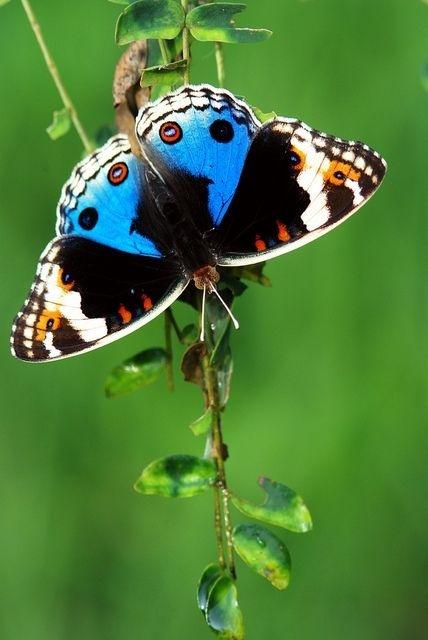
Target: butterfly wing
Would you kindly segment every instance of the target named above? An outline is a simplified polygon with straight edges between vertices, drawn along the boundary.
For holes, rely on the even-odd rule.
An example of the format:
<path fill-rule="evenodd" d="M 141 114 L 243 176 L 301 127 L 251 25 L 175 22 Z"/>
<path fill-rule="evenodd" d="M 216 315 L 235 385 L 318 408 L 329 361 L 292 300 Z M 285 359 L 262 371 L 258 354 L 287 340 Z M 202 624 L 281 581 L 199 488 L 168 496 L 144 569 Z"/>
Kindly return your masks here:
<path fill-rule="evenodd" d="M 175 261 L 133 254 L 117 250 L 81 237 L 73 236 L 63 236 L 56 239 L 49 244 L 41 258 L 36 277 L 26 302 L 14 322 L 11 340 L 12 354 L 21 359 L 31 361 L 42 361 L 63 358 L 104 345 L 144 325 L 165 310 L 183 291 L 188 281 L 180 273 L 180 267 Z"/>
<path fill-rule="evenodd" d="M 189 280 L 185 277 L 179 261 L 172 254 L 165 256 L 155 242 L 140 231 L 145 214 L 144 195 L 144 168 L 141 161 L 132 154 L 127 137 L 119 134 L 77 165 L 63 189 L 58 206 L 57 232 L 59 236 L 50 243 L 41 257 L 36 277 L 25 304 L 15 320 L 11 339 L 12 353 L 23 360 L 42 361 L 66 357 L 101 346 L 142 326 L 160 313 L 180 295 Z"/>
<path fill-rule="evenodd" d="M 386 169 L 386 164 L 379 154 L 363 143 L 343 140 L 315 130 L 298 120 L 278 118 L 261 127 L 252 141 L 233 200 L 218 229 L 217 251 L 219 255 L 219 264 L 224 266 L 253 264 L 290 251 L 319 237 L 341 223 L 358 210 L 374 193 L 383 179 Z"/>
<path fill-rule="evenodd" d="M 207 205 L 210 217 L 205 224 L 206 229 L 219 225 L 233 198 L 252 139 L 260 124 L 248 106 L 227 91 L 215 88 L 208 85 L 185 86 L 142 108 L 137 118 L 136 127 L 137 137 L 142 148 L 143 157 L 151 164 L 154 171 L 158 171 L 161 164 L 165 164 L 169 170 L 179 172 L 187 178 L 188 183 L 197 181 L 201 184 L 199 191 L 206 190 Z M 193 216 L 198 217 L 198 211 Z"/>
<path fill-rule="evenodd" d="M 57 209 L 57 234 L 83 237 L 126 252 L 158 257 L 162 255 L 152 240 L 138 232 L 140 220 L 144 209 L 144 165 L 132 152 L 127 136 L 123 135 L 115 135 L 107 143 L 77 165 L 63 188 Z"/>

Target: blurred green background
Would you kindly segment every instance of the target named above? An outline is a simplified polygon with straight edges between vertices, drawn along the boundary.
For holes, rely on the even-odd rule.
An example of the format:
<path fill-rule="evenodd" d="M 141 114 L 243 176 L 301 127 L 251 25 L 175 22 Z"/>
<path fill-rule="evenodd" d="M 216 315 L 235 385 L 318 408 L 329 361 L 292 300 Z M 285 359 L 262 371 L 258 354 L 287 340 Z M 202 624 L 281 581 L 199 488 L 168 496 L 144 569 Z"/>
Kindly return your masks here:
<path fill-rule="evenodd" d="M 428 7 L 420 0 L 267 0 L 249 3 L 246 24 L 274 28 L 274 36 L 267 44 L 226 49 L 228 87 L 263 109 L 301 118 L 317 128 L 371 144 L 387 158 L 390 170 L 381 191 L 354 219 L 318 242 L 271 262 L 266 269 L 274 288 L 251 287 L 235 308 L 242 327 L 233 337 L 235 372 L 231 400 L 225 416 L 225 432 L 231 455 L 228 470 L 231 486 L 247 498 L 260 498 L 255 481 L 260 472 L 295 487 L 305 498 L 315 520 L 314 532 L 304 536 L 284 533 L 295 565 L 290 589 L 281 594 L 239 564 L 239 592 L 249 638 L 304 640 L 319 638 L 358 640 L 421 638 L 427 630 L 428 464 L 426 361 L 427 297 L 426 293 L 428 96 L 421 87 L 420 69 L 428 55 Z M 203 444 L 186 428 L 203 410 L 198 389 L 179 380 L 175 394 L 168 395 L 164 381 L 133 396 L 109 402 L 103 396 L 103 381 L 113 365 L 143 348 L 162 344 L 162 319 L 119 342 L 78 358 L 36 367 L 11 359 L 8 344 L 11 320 L 25 298 L 41 250 L 53 234 L 55 209 L 61 187 L 82 151 L 74 133 L 53 144 L 44 131 L 60 104 L 18 0 L 14 0 L 0 11 L 0 179 L 2 311 L 0 321 L 1 426 L 0 435 L 0 635 L 3 640 L 71 640 L 202 639 L 212 637 L 195 606 L 195 586 L 203 567 L 215 559 L 211 495 L 177 502 L 139 496 L 131 488 L 142 467 L 155 458 L 172 453 L 200 453 Z M 32 0 L 47 39 L 69 89 L 90 132 L 112 121 L 111 78 L 119 52 L 112 39 L 119 6 L 100 0 L 50 3 Z M 210 44 L 194 48 L 193 81 L 215 82 L 214 59 Z M 175 305 L 181 321 L 191 320 L 191 312 L 181 304 Z"/>

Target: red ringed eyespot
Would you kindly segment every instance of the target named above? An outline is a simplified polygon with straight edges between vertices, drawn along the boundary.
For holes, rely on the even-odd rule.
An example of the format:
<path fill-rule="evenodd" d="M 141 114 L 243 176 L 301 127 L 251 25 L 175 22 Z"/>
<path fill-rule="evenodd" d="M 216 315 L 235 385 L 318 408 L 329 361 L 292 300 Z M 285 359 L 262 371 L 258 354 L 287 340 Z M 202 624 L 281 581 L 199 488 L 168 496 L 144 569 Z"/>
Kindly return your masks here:
<path fill-rule="evenodd" d="M 116 186 L 122 183 L 127 177 L 129 172 L 128 167 L 124 162 L 120 162 L 113 164 L 110 168 L 108 172 L 108 180 L 112 185 Z"/>
<path fill-rule="evenodd" d="M 163 123 L 159 130 L 159 135 L 162 141 L 167 144 L 174 144 L 178 142 L 182 139 L 183 133 L 181 128 L 179 124 L 174 122 L 167 122 Z"/>

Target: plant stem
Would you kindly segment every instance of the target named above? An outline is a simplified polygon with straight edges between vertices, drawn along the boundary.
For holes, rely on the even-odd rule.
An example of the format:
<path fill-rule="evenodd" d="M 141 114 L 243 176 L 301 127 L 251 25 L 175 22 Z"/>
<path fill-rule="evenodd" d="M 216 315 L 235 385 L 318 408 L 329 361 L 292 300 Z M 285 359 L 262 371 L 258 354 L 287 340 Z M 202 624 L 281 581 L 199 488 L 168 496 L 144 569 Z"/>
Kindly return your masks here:
<path fill-rule="evenodd" d="M 162 56 L 163 62 L 165 65 L 169 64 L 170 60 L 169 54 L 167 46 L 164 39 L 159 39 L 158 42 Z"/>
<path fill-rule="evenodd" d="M 40 48 L 46 64 L 49 71 L 63 102 L 64 107 L 68 110 L 71 119 L 76 131 L 80 138 L 86 152 L 89 153 L 93 150 L 93 146 L 79 118 L 76 110 L 60 76 L 59 72 L 42 35 L 41 29 L 31 6 L 29 0 L 21 0 L 23 7 L 33 31 Z"/>
<path fill-rule="evenodd" d="M 215 54 L 217 70 L 218 82 L 219 87 L 225 87 L 225 71 L 224 56 L 222 44 L 216 41 L 215 46 Z"/>
<path fill-rule="evenodd" d="M 221 540 L 221 554 L 219 551 L 219 560 L 220 566 L 224 565 L 223 544 L 223 527 L 219 527 L 219 521 L 223 517 L 225 539 L 226 543 L 227 565 L 232 578 L 236 579 L 236 572 L 234 558 L 232 535 L 232 527 L 229 504 L 225 466 L 226 453 L 227 449 L 223 440 L 221 424 L 221 409 L 219 405 L 218 380 L 216 368 L 209 363 L 209 356 L 205 356 L 203 360 L 204 375 L 209 405 L 212 412 L 212 429 L 211 433 L 212 443 L 212 455 L 216 465 L 217 471 L 217 482 L 215 488 L 215 518 L 217 541 L 217 546 L 219 549 Z"/>
<path fill-rule="evenodd" d="M 167 356 L 166 370 L 167 380 L 167 384 L 169 391 L 174 391 L 173 364 L 173 356 L 172 345 L 171 330 L 172 326 L 171 315 L 167 310 L 164 314 L 164 324 L 165 344 L 165 348 Z"/>
<path fill-rule="evenodd" d="M 190 73 L 189 69 L 190 65 L 190 39 L 188 27 L 184 26 L 182 34 L 183 44 L 183 58 L 187 63 L 184 73 L 184 84 L 187 85 L 190 83 Z M 189 0 L 182 0 L 182 6 L 184 11 L 187 17 Z"/>

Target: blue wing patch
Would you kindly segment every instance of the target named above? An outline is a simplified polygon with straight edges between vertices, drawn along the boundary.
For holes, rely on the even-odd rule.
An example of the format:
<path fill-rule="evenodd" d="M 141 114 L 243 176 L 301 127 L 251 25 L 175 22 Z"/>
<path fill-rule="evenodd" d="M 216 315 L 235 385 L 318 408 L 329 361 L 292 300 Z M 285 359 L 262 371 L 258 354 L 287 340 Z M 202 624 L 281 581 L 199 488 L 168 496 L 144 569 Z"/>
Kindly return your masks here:
<path fill-rule="evenodd" d="M 260 124 L 248 106 L 227 91 L 216 89 L 208 85 L 184 87 L 142 108 L 137 118 L 136 131 L 144 153 L 144 146 L 150 144 L 171 167 L 183 170 L 197 177 L 205 178 L 208 182 L 209 210 L 214 225 L 219 226 L 235 193 L 251 141 Z"/>
<path fill-rule="evenodd" d="M 69 235 L 82 237 L 128 253 L 137 254 L 154 257 L 161 257 L 161 253 L 150 239 L 139 234 L 135 228 L 135 222 L 138 216 L 138 210 L 143 197 L 142 162 L 132 154 L 127 136 L 115 135 L 103 146 L 77 165 L 63 188 L 57 211 L 57 235 Z"/>

